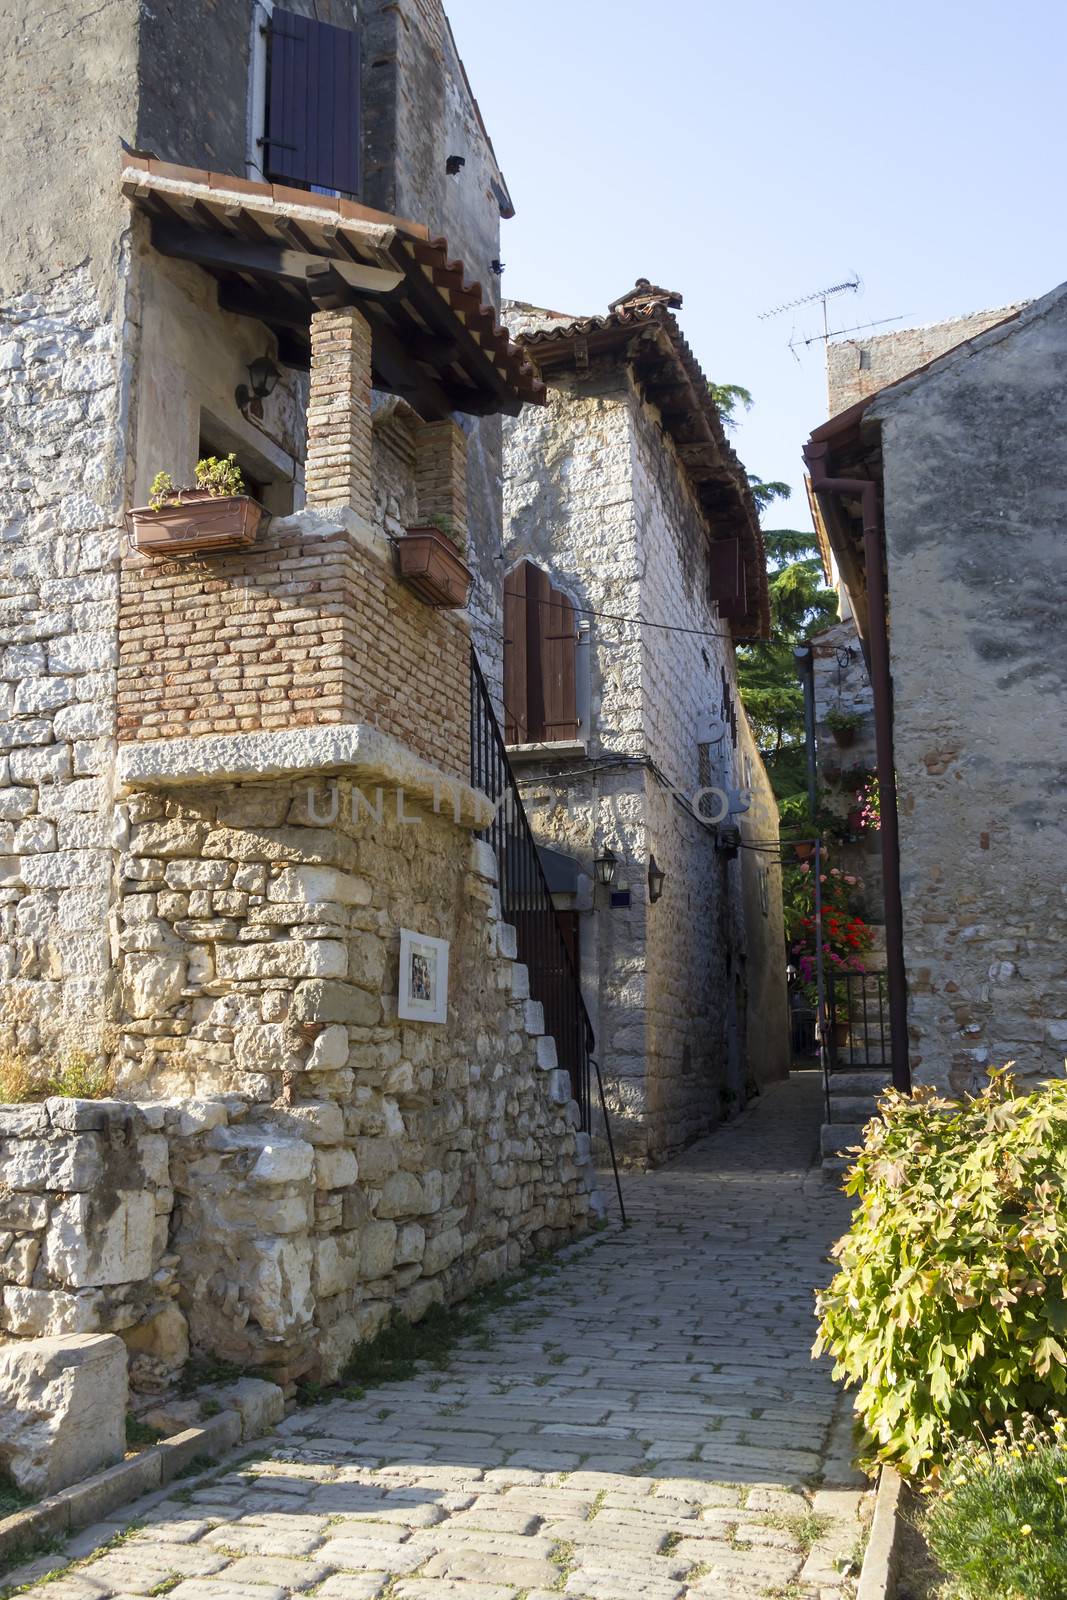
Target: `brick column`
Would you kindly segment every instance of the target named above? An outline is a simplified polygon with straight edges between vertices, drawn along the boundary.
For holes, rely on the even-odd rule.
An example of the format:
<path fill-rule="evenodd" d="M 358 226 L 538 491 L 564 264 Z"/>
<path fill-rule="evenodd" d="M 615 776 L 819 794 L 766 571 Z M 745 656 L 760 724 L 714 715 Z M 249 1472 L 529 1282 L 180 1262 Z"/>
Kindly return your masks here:
<path fill-rule="evenodd" d="M 306 497 L 309 508 L 323 509 L 347 506 L 369 521 L 372 516 L 371 329 L 361 314 L 351 306 L 314 312 L 311 321 L 311 361 L 306 472 Z"/>
<path fill-rule="evenodd" d="M 460 552 L 465 552 L 467 543 L 467 437 L 452 419 L 438 422 L 421 424 L 416 431 L 416 482 L 419 519 L 424 522 L 436 518 L 447 520 L 450 535 Z"/>

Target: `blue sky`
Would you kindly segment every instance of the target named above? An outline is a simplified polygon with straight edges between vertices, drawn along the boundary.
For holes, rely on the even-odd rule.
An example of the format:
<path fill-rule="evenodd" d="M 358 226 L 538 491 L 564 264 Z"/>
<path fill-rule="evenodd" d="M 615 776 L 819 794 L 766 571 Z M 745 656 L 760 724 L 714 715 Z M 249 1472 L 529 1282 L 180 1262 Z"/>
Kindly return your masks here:
<path fill-rule="evenodd" d="M 1032 0 L 924 0 L 856 4 L 854 0 L 745 0 L 729 6 L 690 0 L 445 0 L 458 43 L 518 211 L 501 229 L 505 295 L 580 314 L 599 312 L 643 275 L 685 294 L 681 323 L 708 376 L 751 388 L 757 404 L 734 438 L 749 470 L 794 484 L 793 501 L 770 512 L 768 524 L 807 526 L 799 456 L 806 435 L 826 414 L 822 345 L 791 354 L 789 340 L 822 331 L 818 305 L 759 321 L 761 312 L 859 272 L 865 287 L 830 304 L 831 328 L 902 316 L 901 327 L 1035 297 L 1067 278 L 1067 207 L 1064 190 L 1067 4 Z"/>

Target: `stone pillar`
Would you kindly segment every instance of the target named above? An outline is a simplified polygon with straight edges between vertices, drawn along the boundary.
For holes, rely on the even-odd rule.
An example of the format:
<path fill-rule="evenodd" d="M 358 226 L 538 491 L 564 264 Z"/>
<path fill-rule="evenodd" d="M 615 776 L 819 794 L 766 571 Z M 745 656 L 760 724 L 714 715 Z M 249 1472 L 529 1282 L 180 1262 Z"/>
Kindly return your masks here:
<path fill-rule="evenodd" d="M 352 306 L 314 312 L 311 321 L 311 361 L 306 472 L 306 501 L 310 508 L 328 511 L 347 506 L 369 522 L 372 515 L 371 329 L 361 313 Z"/>
<path fill-rule="evenodd" d="M 449 535 L 461 553 L 465 552 L 467 543 L 467 437 L 459 425 L 450 420 L 421 424 L 416 431 L 416 479 L 419 519 L 425 523 L 438 518 L 446 524 Z"/>

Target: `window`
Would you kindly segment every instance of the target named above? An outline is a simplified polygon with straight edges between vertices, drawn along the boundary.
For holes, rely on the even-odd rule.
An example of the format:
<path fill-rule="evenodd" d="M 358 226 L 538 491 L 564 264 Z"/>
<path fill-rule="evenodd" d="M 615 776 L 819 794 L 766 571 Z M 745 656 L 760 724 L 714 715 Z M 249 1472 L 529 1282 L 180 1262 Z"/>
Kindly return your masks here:
<path fill-rule="evenodd" d="M 574 741 L 578 734 L 576 653 L 577 627 L 574 607 L 565 595 L 553 587 L 547 573 L 529 561 L 522 562 L 504 577 L 504 685 L 505 739 L 508 744 Z"/>
<path fill-rule="evenodd" d="M 358 199 L 361 185 L 361 55 L 359 33 L 275 8 L 268 27 L 266 111 L 262 165 L 267 180 Z"/>

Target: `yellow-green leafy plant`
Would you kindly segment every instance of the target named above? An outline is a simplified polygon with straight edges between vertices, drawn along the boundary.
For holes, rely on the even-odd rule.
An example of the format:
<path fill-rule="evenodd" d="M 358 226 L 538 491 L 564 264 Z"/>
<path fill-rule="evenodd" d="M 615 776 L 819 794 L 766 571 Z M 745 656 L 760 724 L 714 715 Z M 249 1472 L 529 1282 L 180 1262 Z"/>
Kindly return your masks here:
<path fill-rule="evenodd" d="M 863 1454 L 923 1477 L 934 1471 L 958 1442 L 998 1428 L 1025 1413 L 1044 1413 L 1067 1391 L 1067 1302 L 1063 1267 L 1067 1258 L 1067 1081 L 1051 1082 L 1032 1093 L 1018 1094 L 1009 1068 L 994 1070 L 984 1092 L 956 1104 L 922 1088 L 911 1097 L 888 1093 L 847 1178 L 846 1191 L 860 1200 L 849 1231 L 834 1248 L 840 1270 L 817 1300 L 820 1325 L 814 1353 L 829 1350 L 836 1360 L 834 1376 L 858 1387 L 854 1406 L 864 1425 Z"/>
<path fill-rule="evenodd" d="M 109 1097 L 114 1087 L 114 1076 L 111 1068 L 98 1057 L 85 1051 L 70 1049 L 61 1054 L 57 1063 L 34 1060 L 17 1051 L 10 1050 L 0 1054 L 0 1104 L 35 1103 L 54 1096 L 83 1099 L 101 1099 Z"/>
<path fill-rule="evenodd" d="M 943 1600 L 1062 1600 L 1067 1594 L 1067 1424 L 1056 1415 L 1043 1422 L 1030 1416 L 984 1440 L 973 1440 L 960 1447 L 947 1462 L 943 1482 L 924 1517 L 924 1532 L 931 1551 L 948 1580 Z"/>
<path fill-rule="evenodd" d="M 246 494 L 246 487 L 235 453 L 223 457 L 212 456 L 198 460 L 195 470 L 195 489 L 217 497 Z M 166 471 L 159 471 L 150 484 L 149 505 L 157 511 L 168 504 L 180 504 L 185 490 L 177 487 L 171 474 Z"/>

